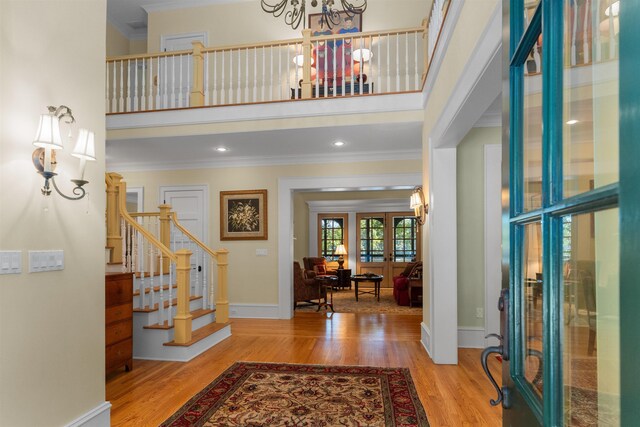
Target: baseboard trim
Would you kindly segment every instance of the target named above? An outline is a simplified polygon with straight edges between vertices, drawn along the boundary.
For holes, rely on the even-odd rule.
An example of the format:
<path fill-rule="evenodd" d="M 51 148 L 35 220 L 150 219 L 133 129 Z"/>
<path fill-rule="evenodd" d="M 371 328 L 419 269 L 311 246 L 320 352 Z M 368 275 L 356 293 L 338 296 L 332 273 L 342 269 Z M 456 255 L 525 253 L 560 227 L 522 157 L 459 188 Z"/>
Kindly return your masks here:
<path fill-rule="evenodd" d="M 110 427 L 110 413 L 111 403 L 105 401 L 90 411 L 70 423 L 65 426 L 67 427 Z"/>
<path fill-rule="evenodd" d="M 430 357 L 432 357 L 431 348 L 431 332 L 424 322 L 421 322 L 421 343 L 424 348 L 429 356 Z"/>
<path fill-rule="evenodd" d="M 485 331 L 483 327 L 459 327 L 458 330 L 458 348 L 485 348 Z"/>
<path fill-rule="evenodd" d="M 229 304 L 229 318 L 245 318 L 268 319 L 279 319 L 279 308 L 277 304 Z"/>

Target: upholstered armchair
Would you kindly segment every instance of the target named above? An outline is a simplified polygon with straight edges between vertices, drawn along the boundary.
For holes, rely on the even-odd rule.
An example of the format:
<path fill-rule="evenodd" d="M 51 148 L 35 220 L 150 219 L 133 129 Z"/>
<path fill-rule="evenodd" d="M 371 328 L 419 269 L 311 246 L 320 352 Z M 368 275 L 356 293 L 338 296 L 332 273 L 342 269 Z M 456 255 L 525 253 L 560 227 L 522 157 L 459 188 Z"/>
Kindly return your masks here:
<path fill-rule="evenodd" d="M 322 299 L 326 299 L 326 289 L 322 288 L 319 282 L 312 278 L 305 278 L 300 263 L 294 260 L 293 267 L 294 289 L 294 310 L 298 305 L 298 303 L 305 302 L 313 304 L 318 304 Z"/>
<path fill-rule="evenodd" d="M 326 259 L 323 257 L 304 257 L 303 262 L 305 267 L 305 271 L 304 273 L 306 278 L 314 278 L 319 275 L 333 275 L 337 276 L 337 270 L 333 269 L 329 269 Z"/>
<path fill-rule="evenodd" d="M 411 303 L 411 299 L 409 282 L 411 277 L 418 277 L 422 271 L 422 262 L 415 262 L 411 263 L 408 263 L 404 271 L 400 275 L 393 277 L 393 296 L 399 306 L 409 306 Z"/>

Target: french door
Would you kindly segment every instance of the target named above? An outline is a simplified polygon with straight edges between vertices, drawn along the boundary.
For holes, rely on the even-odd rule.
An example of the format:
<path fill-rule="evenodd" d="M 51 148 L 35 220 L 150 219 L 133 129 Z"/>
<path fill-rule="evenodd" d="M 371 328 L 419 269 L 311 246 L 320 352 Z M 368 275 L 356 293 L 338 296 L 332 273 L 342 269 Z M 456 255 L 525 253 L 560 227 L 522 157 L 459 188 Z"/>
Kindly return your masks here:
<path fill-rule="evenodd" d="M 640 69 L 640 2 L 604 0 L 510 0 L 509 82 L 509 135 L 503 146 L 503 159 L 510 159 L 504 175 L 505 219 L 504 229 L 509 231 L 509 241 L 503 245 L 507 283 L 502 284 L 505 315 L 501 324 L 503 343 L 503 426 L 618 426 L 637 425 L 640 415 L 640 364 L 636 361 L 640 350 L 640 183 L 640 88 L 637 75 Z"/>
<path fill-rule="evenodd" d="M 401 273 L 409 262 L 420 259 L 420 247 L 419 228 L 413 212 L 392 212 L 390 213 L 358 213 L 356 217 L 357 229 L 357 239 L 356 270 L 357 274 L 372 273 L 385 276 L 380 287 L 389 287 L 393 286 L 392 277 Z"/>

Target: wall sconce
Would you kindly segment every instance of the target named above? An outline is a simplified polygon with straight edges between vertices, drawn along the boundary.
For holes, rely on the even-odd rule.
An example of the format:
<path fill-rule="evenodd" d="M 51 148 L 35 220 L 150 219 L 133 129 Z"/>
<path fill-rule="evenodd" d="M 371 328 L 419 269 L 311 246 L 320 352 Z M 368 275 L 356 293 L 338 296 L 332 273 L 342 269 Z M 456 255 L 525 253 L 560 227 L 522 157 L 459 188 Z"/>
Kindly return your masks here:
<path fill-rule="evenodd" d="M 346 247 L 342 244 L 337 246 L 335 250 L 334 255 L 339 255 L 338 262 L 338 269 L 341 270 L 343 269 L 344 260 L 343 256 L 347 254 Z"/>
<path fill-rule="evenodd" d="M 423 225 L 426 221 L 426 216 L 428 213 L 428 205 L 425 201 L 425 199 L 422 186 L 416 186 L 410 198 L 410 208 L 414 210 L 414 213 L 418 223 L 418 225 Z"/>
<path fill-rule="evenodd" d="M 86 194 L 83 186 L 89 182 L 83 179 L 87 160 L 95 161 L 95 134 L 85 129 L 80 129 L 77 142 L 71 155 L 80 159 L 79 179 L 70 180 L 77 186 L 73 189 L 74 198 L 63 194 L 56 185 L 54 177 L 57 175 L 54 171 L 57 165 L 55 151 L 64 148 L 60 134 L 60 123 L 64 118 L 64 122 L 70 125 L 76 122 L 70 107 L 62 105 L 58 107 L 47 106 L 49 113 L 41 115 L 38 130 L 32 144 L 37 147 L 34 151 L 32 157 L 35 168 L 46 180 L 41 190 L 42 194 L 47 196 L 51 194 L 50 181 L 58 194 L 69 200 L 78 200 L 83 198 Z"/>

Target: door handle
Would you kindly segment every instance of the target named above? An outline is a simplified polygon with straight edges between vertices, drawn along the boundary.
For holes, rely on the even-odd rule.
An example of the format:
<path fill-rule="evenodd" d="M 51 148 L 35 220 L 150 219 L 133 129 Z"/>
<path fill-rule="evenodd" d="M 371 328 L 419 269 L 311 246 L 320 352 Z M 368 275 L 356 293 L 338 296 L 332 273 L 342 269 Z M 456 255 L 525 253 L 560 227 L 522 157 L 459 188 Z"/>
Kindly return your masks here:
<path fill-rule="evenodd" d="M 511 402 L 509 389 L 505 387 L 500 388 L 489 370 L 487 361 L 489 356 L 494 353 L 500 355 L 504 361 L 509 361 L 509 327 L 508 323 L 509 293 L 509 289 L 502 289 L 498 304 L 498 308 L 501 313 L 501 323 L 502 335 L 496 334 L 488 334 L 485 338 L 495 337 L 499 340 L 500 344 L 496 346 L 490 346 L 484 349 L 481 355 L 481 363 L 484 371 L 497 393 L 497 399 L 490 399 L 490 405 L 495 406 L 501 403 L 503 408 L 507 409 L 511 407 Z"/>

